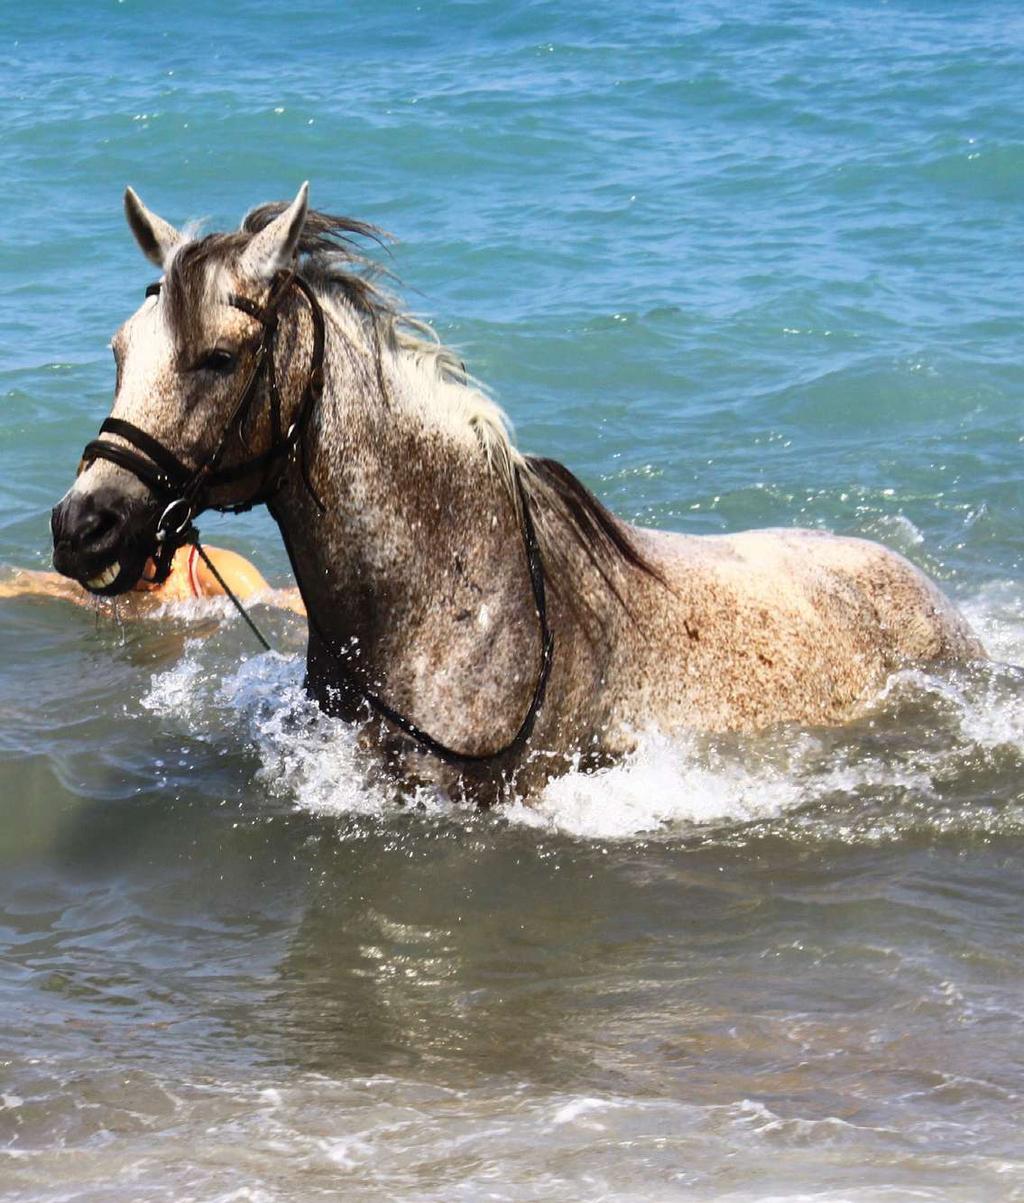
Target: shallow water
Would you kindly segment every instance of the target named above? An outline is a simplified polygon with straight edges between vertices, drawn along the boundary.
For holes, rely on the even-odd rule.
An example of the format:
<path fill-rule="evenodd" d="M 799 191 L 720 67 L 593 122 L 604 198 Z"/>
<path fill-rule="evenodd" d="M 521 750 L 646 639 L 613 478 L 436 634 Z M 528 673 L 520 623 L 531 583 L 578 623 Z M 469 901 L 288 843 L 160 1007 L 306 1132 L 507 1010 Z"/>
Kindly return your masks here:
<path fill-rule="evenodd" d="M 173 221 L 207 212 L 218 225 L 311 177 L 315 203 L 380 222 L 402 236 L 393 261 L 410 298 L 496 390 L 526 447 L 563 457 L 622 514 L 697 533 L 796 523 L 871 536 L 909 555 L 958 599 L 998 662 L 982 672 L 897 675 L 862 720 L 841 731 L 790 731 L 743 739 L 646 739 L 628 763 L 551 783 L 537 806 L 481 816 L 426 793 L 402 800 L 374 776 L 348 729 L 313 713 L 300 692 L 303 631 L 294 618 L 261 612 L 280 652 L 258 656 L 243 626 L 218 606 L 183 608 L 127 628 L 48 602 L 0 603 L 0 1197 L 21 1202 L 356 1200 L 1024 1200 L 1022 1004 L 1024 997 L 1024 683 L 1024 571 L 1021 563 L 1020 248 L 1024 240 L 1024 21 L 1012 4 L 686 5 L 453 4 L 440 8 L 383 3 L 289 9 L 249 2 L 228 17 L 174 3 L 0 10 L 4 189 L 0 198 L 0 564 L 44 565 L 48 514 L 110 401 L 109 336 L 151 279 L 118 214 L 125 181 Z M 287 561 L 267 517 L 255 514 L 203 526 L 281 580 Z"/>

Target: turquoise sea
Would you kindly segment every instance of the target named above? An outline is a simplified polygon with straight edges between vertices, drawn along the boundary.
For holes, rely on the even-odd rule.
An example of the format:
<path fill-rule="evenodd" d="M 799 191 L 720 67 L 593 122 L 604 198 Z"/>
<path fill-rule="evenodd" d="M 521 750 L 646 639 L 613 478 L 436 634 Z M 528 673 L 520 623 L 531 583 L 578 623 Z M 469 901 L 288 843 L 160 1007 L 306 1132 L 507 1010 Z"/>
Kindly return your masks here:
<path fill-rule="evenodd" d="M 308 177 L 314 205 L 381 224 L 398 237 L 390 261 L 412 309 L 434 322 L 511 414 L 521 446 L 563 459 L 618 512 L 657 527 L 711 533 L 762 525 L 805 525 L 876 538 L 910 556 L 958 600 L 1000 664 L 968 675 L 899 673 L 864 719 L 841 731 L 782 731 L 742 740 L 648 740 L 626 765 L 553 783 L 537 807 L 481 816 L 431 799 L 409 808 L 364 784 L 352 731 L 311 714 L 300 696 L 304 631 L 298 620 L 261 610 L 280 652 L 264 655 L 221 605 L 195 603 L 128 627 L 57 601 L 0 600 L 0 1199 L 20 1203 L 595 1200 L 863 1203 L 1024 1201 L 1024 683 L 1024 489 L 1024 9 L 1009 2 L 491 2 L 52 2 L 0 8 L 0 571 L 49 565 L 48 515 L 110 404 L 114 368 L 106 342 L 152 278 L 120 214 L 125 183 L 168 220 L 231 227 L 257 201 L 290 198 Z M 207 538 L 250 555 L 273 581 L 285 581 L 286 558 L 272 522 L 260 513 L 204 522 Z"/>

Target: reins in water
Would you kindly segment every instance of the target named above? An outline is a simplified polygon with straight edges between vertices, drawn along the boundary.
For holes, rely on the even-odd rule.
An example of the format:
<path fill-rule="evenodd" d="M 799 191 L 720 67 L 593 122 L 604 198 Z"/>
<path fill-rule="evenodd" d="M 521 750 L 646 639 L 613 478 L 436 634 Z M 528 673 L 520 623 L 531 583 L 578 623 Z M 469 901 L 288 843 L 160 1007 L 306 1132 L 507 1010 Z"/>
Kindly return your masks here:
<path fill-rule="evenodd" d="M 208 460 L 193 471 L 149 433 L 129 422 L 109 416 L 101 425 L 100 434 L 115 435 L 129 447 L 99 437 L 87 444 L 82 457 L 82 466 L 103 458 L 131 472 L 165 504 L 157 523 L 154 584 L 165 582 L 177 549 L 191 543 L 264 649 L 273 649 L 202 546 L 193 518 L 205 507 L 224 512 L 241 512 L 273 499 L 293 458 L 299 458 L 305 487 L 321 512 L 326 512 L 310 478 L 302 441 L 313 411 L 322 396 L 324 380 L 325 326 L 322 308 L 311 286 L 298 273 L 282 272 L 273 282 L 267 304 L 262 307 L 239 295 L 230 295 L 228 303 L 262 324 L 264 329 L 249 376 Z M 502 747 L 486 753 L 464 753 L 448 746 L 402 715 L 365 685 L 354 686 L 354 692 L 378 715 L 438 759 L 454 765 L 487 764 L 520 751 L 530 738 L 547 689 L 553 662 L 554 638 L 548 623 L 543 562 L 526 492 L 517 468 L 515 481 L 524 548 L 541 639 L 541 662 L 529 707 L 514 737 Z M 309 375 L 294 420 L 285 433 L 281 429 L 281 403 L 274 362 L 274 343 L 280 306 L 292 285 L 300 290 L 309 306 L 314 338 Z M 264 370 L 268 378 L 271 444 L 267 451 L 224 469 L 219 466 L 232 431 L 244 442 L 241 430 L 252 408 Z M 253 474 L 260 473 L 260 485 L 244 503 L 217 504 L 208 500 L 209 491 Z M 323 650 L 347 676 L 347 666 L 310 611 L 306 617 Z M 160 293 L 158 282 L 146 288 L 147 297 Z"/>

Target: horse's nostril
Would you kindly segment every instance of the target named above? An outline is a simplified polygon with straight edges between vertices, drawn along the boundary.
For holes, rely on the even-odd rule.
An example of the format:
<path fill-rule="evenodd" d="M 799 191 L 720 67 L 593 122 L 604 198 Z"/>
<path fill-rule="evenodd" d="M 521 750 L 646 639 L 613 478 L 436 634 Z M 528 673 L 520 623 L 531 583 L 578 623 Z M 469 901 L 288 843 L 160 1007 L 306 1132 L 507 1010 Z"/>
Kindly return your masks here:
<path fill-rule="evenodd" d="M 104 498 L 97 499 L 93 494 L 78 495 L 73 493 L 54 508 L 51 524 L 55 547 L 59 545 L 72 554 L 80 553 L 95 554 L 101 553 L 111 548 L 124 525 L 124 515 L 122 509 Z"/>
<path fill-rule="evenodd" d="M 102 508 L 86 515 L 81 524 L 79 532 L 80 541 L 84 545 L 100 543 L 116 529 L 119 524 L 119 518 L 116 512 L 110 509 Z"/>

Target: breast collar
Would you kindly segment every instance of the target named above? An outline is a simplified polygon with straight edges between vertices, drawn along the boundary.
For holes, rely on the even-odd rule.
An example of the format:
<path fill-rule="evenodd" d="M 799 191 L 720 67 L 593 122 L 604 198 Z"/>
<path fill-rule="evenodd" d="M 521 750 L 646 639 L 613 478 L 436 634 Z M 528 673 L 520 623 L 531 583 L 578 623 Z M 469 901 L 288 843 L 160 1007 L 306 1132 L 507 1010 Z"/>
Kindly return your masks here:
<path fill-rule="evenodd" d="M 175 551 L 185 543 L 193 517 L 206 507 L 225 512 L 242 512 L 271 499 L 279 488 L 289 461 L 297 455 L 313 412 L 322 397 L 324 378 L 325 328 L 322 308 L 310 284 L 291 270 L 275 277 L 265 306 L 233 293 L 226 302 L 261 323 L 263 331 L 248 377 L 209 457 L 193 470 L 151 434 L 128 421 L 109 416 L 100 426 L 100 436 L 88 443 L 83 452 L 82 467 L 102 458 L 128 470 L 147 486 L 164 507 L 155 527 L 155 584 L 167 580 Z M 308 378 L 294 418 L 286 431 L 282 430 L 281 399 L 276 376 L 274 350 L 280 308 L 291 289 L 297 288 L 308 302 L 313 328 L 313 348 Z M 271 441 L 268 450 L 225 468 L 220 465 L 233 433 L 244 447 L 243 428 L 253 408 L 264 375 L 268 384 Z M 259 482 L 252 495 L 240 502 L 221 504 L 210 501 L 211 491 L 253 475 Z M 305 457 L 300 455 L 305 485 L 321 511 L 324 507 L 310 481 Z M 146 290 L 147 297 L 159 294 L 162 284 L 154 282 Z M 103 439 L 103 434 L 117 436 L 123 444 Z"/>

